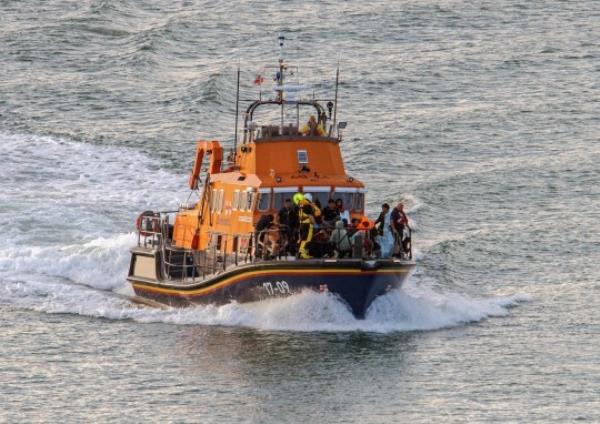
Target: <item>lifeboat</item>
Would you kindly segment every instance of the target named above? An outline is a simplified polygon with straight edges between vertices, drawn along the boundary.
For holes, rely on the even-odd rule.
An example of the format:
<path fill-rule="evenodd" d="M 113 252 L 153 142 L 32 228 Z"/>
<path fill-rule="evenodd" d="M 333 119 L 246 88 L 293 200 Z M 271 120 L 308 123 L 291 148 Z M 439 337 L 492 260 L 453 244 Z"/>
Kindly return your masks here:
<path fill-rule="evenodd" d="M 144 211 L 137 219 L 138 244 L 132 248 L 128 278 L 137 296 L 172 306 L 189 306 L 208 303 L 257 302 L 276 297 L 285 297 L 308 290 L 333 294 L 358 318 L 362 318 L 375 298 L 401 286 L 415 264 L 412 258 L 409 233 L 389 258 L 378 255 L 376 230 L 365 215 L 365 185 L 346 172 L 340 149 L 345 122 L 337 122 L 338 70 L 334 97 L 330 99 L 303 98 L 288 94 L 301 86 L 290 81 L 295 68 L 286 64 L 281 57 L 273 70 L 275 75 L 273 97 L 268 99 L 262 92 L 236 118 L 233 146 L 225 160 L 220 142 L 216 140 L 199 140 L 196 145 L 194 165 L 189 177 L 189 187 L 197 201 L 181 205 L 177 212 Z M 300 228 L 297 218 L 303 205 L 292 206 L 288 214 L 294 224 L 284 225 L 278 217 L 286 200 L 301 200 L 309 192 L 315 210 L 323 209 L 332 198 L 341 210 L 349 249 L 342 251 L 331 241 L 330 233 L 336 230 L 335 222 L 325 221 L 323 215 L 315 217 L 308 246 L 309 257 L 299 255 Z M 238 90 L 236 112 L 240 108 L 239 90 L 240 73 L 238 69 Z M 265 80 L 258 76 L 255 82 L 261 83 Z"/>

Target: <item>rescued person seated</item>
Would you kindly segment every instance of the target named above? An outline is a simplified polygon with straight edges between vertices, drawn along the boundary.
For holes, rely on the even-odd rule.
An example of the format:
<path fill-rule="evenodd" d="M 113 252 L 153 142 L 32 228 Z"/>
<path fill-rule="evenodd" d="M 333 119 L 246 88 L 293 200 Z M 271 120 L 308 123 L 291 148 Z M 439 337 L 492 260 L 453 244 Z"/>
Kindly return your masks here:
<path fill-rule="evenodd" d="M 344 221 L 339 220 L 335 224 L 335 228 L 332 232 L 329 240 L 337 253 L 338 257 L 343 258 L 347 256 L 351 256 L 352 246 L 351 242 L 350 237 L 344 225 Z"/>
<path fill-rule="evenodd" d="M 315 234 L 312 239 L 307 245 L 310 256 L 316 258 L 329 257 L 333 255 L 334 250 L 334 246 L 330 243 L 328 233 L 322 229 Z"/>

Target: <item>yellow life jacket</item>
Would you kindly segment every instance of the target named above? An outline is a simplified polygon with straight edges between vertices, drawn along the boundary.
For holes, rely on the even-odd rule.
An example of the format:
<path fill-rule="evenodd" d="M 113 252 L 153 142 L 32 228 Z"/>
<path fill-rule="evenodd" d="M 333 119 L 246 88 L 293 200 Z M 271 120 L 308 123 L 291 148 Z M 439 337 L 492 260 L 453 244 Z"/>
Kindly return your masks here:
<path fill-rule="evenodd" d="M 312 224 L 312 220 L 311 222 L 310 217 L 311 214 L 304 212 L 303 207 L 306 205 L 310 205 L 313 211 L 312 215 L 315 217 L 319 217 L 321 214 L 321 212 L 319 208 L 311 202 L 305 199 L 304 199 L 300 202 L 299 207 L 299 217 L 300 223 L 305 223 Z"/>

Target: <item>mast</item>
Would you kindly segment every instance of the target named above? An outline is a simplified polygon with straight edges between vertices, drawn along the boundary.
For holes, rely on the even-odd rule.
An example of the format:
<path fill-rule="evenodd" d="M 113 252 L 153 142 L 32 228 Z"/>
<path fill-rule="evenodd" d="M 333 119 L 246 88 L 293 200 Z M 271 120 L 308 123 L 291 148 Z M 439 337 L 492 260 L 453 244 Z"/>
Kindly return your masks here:
<path fill-rule="evenodd" d="M 237 75 L 237 79 L 236 100 L 235 122 L 234 139 L 233 158 L 233 162 L 235 165 L 237 151 L 238 131 L 239 108 L 239 103 L 240 81 L 240 64 L 238 61 Z"/>
<path fill-rule="evenodd" d="M 283 129 L 284 123 L 284 112 L 283 95 L 284 73 L 284 65 L 283 52 L 283 48 L 285 37 L 280 33 L 278 37 L 279 45 L 279 91 L 279 99 L 281 107 L 281 124 L 280 128 Z"/>

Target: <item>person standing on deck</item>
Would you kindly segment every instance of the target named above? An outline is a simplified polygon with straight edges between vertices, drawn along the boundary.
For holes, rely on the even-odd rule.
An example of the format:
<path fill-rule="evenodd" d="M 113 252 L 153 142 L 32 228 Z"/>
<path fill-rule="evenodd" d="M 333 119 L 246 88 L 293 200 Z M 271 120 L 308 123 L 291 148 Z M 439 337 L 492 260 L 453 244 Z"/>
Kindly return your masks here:
<path fill-rule="evenodd" d="M 351 224 L 351 218 L 348 210 L 344 209 L 343 199 L 339 198 L 335 200 L 335 204 L 339 214 L 340 219 L 345 220 L 347 224 Z"/>
<path fill-rule="evenodd" d="M 308 192 L 299 203 L 300 240 L 299 251 L 300 258 L 307 259 L 311 258 L 306 245 L 312 240 L 315 223 L 315 209 L 312 204 L 312 197 Z"/>
<path fill-rule="evenodd" d="M 285 199 L 283 207 L 279 211 L 277 216 L 281 231 L 282 234 L 286 237 L 287 245 L 287 251 L 292 255 L 296 254 L 297 234 L 299 227 L 299 210 L 298 206 L 292 204 L 291 199 Z"/>
<path fill-rule="evenodd" d="M 300 133 L 305 136 L 324 136 L 325 132 L 322 126 L 317 121 L 316 117 L 313 115 L 311 115 L 307 123 L 300 128 Z"/>
<path fill-rule="evenodd" d="M 337 208 L 333 199 L 328 199 L 328 205 L 322 210 L 323 222 L 328 226 L 333 228 L 336 221 L 340 220 L 340 214 Z"/>
<path fill-rule="evenodd" d="M 404 232 L 405 228 L 410 228 L 408 224 L 408 218 L 404 210 L 404 206 L 402 203 L 398 203 L 398 205 L 392 210 L 390 219 L 391 223 L 392 231 L 394 235 L 395 241 L 399 247 L 401 256 L 404 252 L 405 254 L 406 247 L 404 244 Z"/>
<path fill-rule="evenodd" d="M 375 224 L 379 224 L 378 231 L 378 235 L 376 239 L 377 243 L 380 245 L 382 258 L 389 258 L 393 252 L 394 242 L 394 236 L 392 232 L 391 221 L 391 213 L 389 204 L 385 203 L 382 206 L 382 211 Z"/>

